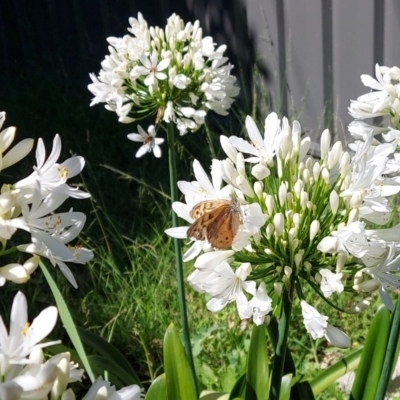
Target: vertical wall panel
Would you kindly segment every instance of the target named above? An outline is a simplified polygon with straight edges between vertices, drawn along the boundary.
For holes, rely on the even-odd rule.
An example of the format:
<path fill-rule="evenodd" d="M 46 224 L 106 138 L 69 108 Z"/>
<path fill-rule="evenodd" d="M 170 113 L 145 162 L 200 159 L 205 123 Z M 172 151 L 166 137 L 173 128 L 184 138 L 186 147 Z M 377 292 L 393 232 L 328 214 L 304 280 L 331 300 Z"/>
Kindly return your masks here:
<path fill-rule="evenodd" d="M 394 65 L 400 67 L 400 0 L 385 0 L 385 7 L 384 38 L 384 59 L 383 64 L 389 67 L 394 66 Z"/>
<path fill-rule="evenodd" d="M 280 100 L 279 91 L 281 80 L 279 70 L 278 34 L 277 13 L 276 4 L 275 0 L 264 1 L 260 0 L 247 0 L 246 4 L 247 14 L 247 20 L 249 28 L 249 38 L 254 44 L 256 53 L 256 57 L 265 68 L 265 79 L 261 79 L 259 83 L 262 86 L 258 88 L 262 91 L 268 91 L 268 95 L 270 99 L 271 106 L 274 111 L 278 111 L 280 107 Z"/>
<path fill-rule="evenodd" d="M 347 112 L 347 108 L 350 103 L 350 99 L 354 99 L 366 92 L 366 88 L 362 84 L 360 80 L 360 75 L 365 73 L 370 74 L 373 72 L 374 62 L 373 58 L 374 52 L 373 43 L 374 45 L 374 4 L 373 0 L 354 0 L 352 1 L 333 1 L 333 64 L 334 86 L 335 132 L 336 139 L 345 141 L 347 126 L 352 119 Z"/>
<path fill-rule="evenodd" d="M 316 140 L 322 131 L 323 125 L 323 110 L 324 106 L 323 89 L 323 70 L 322 55 L 323 45 L 322 41 L 321 2 L 317 0 L 299 0 L 285 2 L 285 8 L 287 27 L 286 31 L 287 43 L 287 65 L 288 87 L 288 96 L 291 106 L 292 115 L 299 119 L 302 126 L 302 131 Z"/>

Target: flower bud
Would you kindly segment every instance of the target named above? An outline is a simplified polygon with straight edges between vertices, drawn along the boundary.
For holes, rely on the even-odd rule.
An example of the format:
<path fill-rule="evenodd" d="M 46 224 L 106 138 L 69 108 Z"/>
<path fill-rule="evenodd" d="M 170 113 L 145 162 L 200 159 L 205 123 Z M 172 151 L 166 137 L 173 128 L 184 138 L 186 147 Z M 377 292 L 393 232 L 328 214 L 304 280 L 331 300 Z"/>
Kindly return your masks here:
<path fill-rule="evenodd" d="M 266 233 L 268 240 L 274 232 L 275 228 L 273 224 L 271 223 L 269 223 L 266 228 Z"/>
<path fill-rule="evenodd" d="M 319 178 L 321 170 L 321 167 L 319 163 L 317 161 L 313 166 L 313 175 L 316 182 Z"/>
<path fill-rule="evenodd" d="M 254 191 L 259 199 L 262 200 L 263 198 L 264 193 L 263 192 L 263 183 L 259 181 L 258 181 L 254 183 Z"/>
<path fill-rule="evenodd" d="M 288 233 L 288 238 L 290 243 L 291 242 L 296 238 L 297 234 L 298 233 L 296 228 L 291 228 Z"/>
<path fill-rule="evenodd" d="M 297 226 L 297 229 L 300 225 L 301 219 L 301 217 L 299 213 L 295 213 L 292 218 L 293 222 L 296 228 Z"/>
<path fill-rule="evenodd" d="M 335 190 L 332 190 L 331 194 L 330 192 L 330 205 L 332 212 L 333 215 L 336 215 L 339 205 L 339 197 L 336 191 Z"/>
<path fill-rule="evenodd" d="M 299 252 L 295 254 L 294 259 L 296 267 L 299 268 L 300 265 L 303 257 L 303 254 Z"/>
<path fill-rule="evenodd" d="M 296 250 L 300 243 L 299 239 L 296 238 L 292 240 L 291 246 L 293 251 Z"/>
<path fill-rule="evenodd" d="M 311 175 L 310 171 L 309 169 L 305 169 L 302 174 L 304 182 L 307 183 L 309 182 Z"/>
<path fill-rule="evenodd" d="M 312 266 L 310 262 L 306 261 L 304 263 L 304 267 L 307 273 L 310 274 Z"/>
<path fill-rule="evenodd" d="M 269 216 L 270 214 L 270 217 L 273 213 L 274 209 L 274 199 L 272 195 L 267 195 L 266 198 L 265 202 Z"/>
<path fill-rule="evenodd" d="M 277 282 L 276 282 L 274 284 L 274 290 L 277 295 L 280 296 L 282 292 L 282 284 Z"/>
<path fill-rule="evenodd" d="M 300 146 L 299 159 L 300 161 L 304 159 L 310 148 L 311 144 L 311 138 L 309 137 L 304 137 L 306 138 L 302 139 Z"/>
<path fill-rule="evenodd" d="M 287 266 L 284 267 L 284 272 L 287 277 L 290 277 L 293 271 L 291 267 Z"/>
<path fill-rule="evenodd" d="M 281 206 L 283 206 L 286 200 L 287 192 L 287 188 L 285 184 L 286 183 L 282 183 L 279 188 L 278 192 L 278 196 L 279 200 Z"/>
<path fill-rule="evenodd" d="M 322 167 L 321 174 L 322 178 L 328 186 L 330 182 L 330 174 L 328 169 L 324 167 L 323 169 Z"/>
<path fill-rule="evenodd" d="M 316 273 L 314 278 L 317 283 L 320 284 L 322 280 L 322 277 L 320 273 L 318 272 Z"/>
<path fill-rule="evenodd" d="M 358 221 L 359 217 L 359 210 L 357 209 L 352 209 L 349 214 L 349 215 L 348 219 L 347 224 L 352 224 L 350 223 L 354 222 Z"/>
<path fill-rule="evenodd" d="M 340 173 L 342 177 L 347 175 L 347 174 L 349 171 L 350 167 L 350 163 L 351 159 L 349 154 L 348 152 L 344 152 L 341 158 L 340 163 Z"/>
<path fill-rule="evenodd" d="M 317 234 L 319 230 L 320 226 L 320 224 L 318 220 L 313 220 L 310 226 L 310 241 L 312 242 Z"/>
<path fill-rule="evenodd" d="M 328 169 L 330 170 L 334 168 L 338 162 L 342 154 L 342 143 L 339 141 L 337 141 L 332 148 L 333 149 L 329 152 L 327 164 Z"/>
<path fill-rule="evenodd" d="M 355 193 L 351 196 L 350 203 L 350 207 L 353 208 L 357 208 L 361 206 L 363 202 L 363 197 L 361 192 L 359 191 Z"/>
<path fill-rule="evenodd" d="M 308 200 L 309 199 L 308 192 L 302 191 L 300 195 L 300 204 L 303 210 L 305 210 L 307 206 Z"/>
<path fill-rule="evenodd" d="M 313 163 L 314 165 L 313 159 L 310 157 L 308 157 L 305 163 L 305 168 L 309 169 L 310 171 L 313 167 Z"/>
<path fill-rule="evenodd" d="M 340 273 L 342 270 L 345 264 L 347 259 L 347 255 L 342 253 L 339 253 L 337 257 L 336 266 L 336 273 Z"/>
<path fill-rule="evenodd" d="M 300 194 L 304 187 L 304 185 L 303 181 L 299 179 L 295 184 L 293 189 L 295 194 L 299 199 Z"/>
<path fill-rule="evenodd" d="M 349 309 L 346 310 L 346 312 L 350 314 L 354 314 L 359 313 L 363 311 L 369 307 L 370 303 L 369 301 L 364 299 L 353 306 Z"/>
<path fill-rule="evenodd" d="M 325 129 L 322 134 L 321 137 L 321 160 L 324 160 L 327 156 L 329 151 L 331 139 L 331 135 L 328 129 Z"/>
<path fill-rule="evenodd" d="M 254 177 L 259 180 L 263 180 L 264 179 L 270 175 L 270 171 L 269 168 L 259 163 L 252 167 L 252 168 L 251 172 Z"/>
<path fill-rule="evenodd" d="M 357 291 L 365 292 L 369 292 L 377 290 L 381 286 L 380 282 L 374 279 L 370 279 L 359 284 L 353 285 L 353 289 Z"/>
<path fill-rule="evenodd" d="M 278 213 L 274 215 L 273 221 L 275 228 L 275 234 L 277 237 L 281 236 L 284 230 L 284 217 L 282 213 Z"/>

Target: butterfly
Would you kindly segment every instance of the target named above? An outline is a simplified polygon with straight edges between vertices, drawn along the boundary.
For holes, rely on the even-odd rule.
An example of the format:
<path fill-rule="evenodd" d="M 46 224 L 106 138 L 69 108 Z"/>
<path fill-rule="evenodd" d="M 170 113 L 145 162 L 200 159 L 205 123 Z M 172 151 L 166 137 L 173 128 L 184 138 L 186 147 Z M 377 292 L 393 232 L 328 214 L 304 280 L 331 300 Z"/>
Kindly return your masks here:
<path fill-rule="evenodd" d="M 239 202 L 237 198 L 233 198 L 230 200 L 208 200 L 201 202 L 194 206 L 190 212 L 190 216 L 195 220 L 189 228 L 187 232 L 187 237 L 199 240 L 203 240 L 207 239 L 212 246 L 218 249 L 222 249 L 231 246 L 239 228 L 241 215 Z"/>

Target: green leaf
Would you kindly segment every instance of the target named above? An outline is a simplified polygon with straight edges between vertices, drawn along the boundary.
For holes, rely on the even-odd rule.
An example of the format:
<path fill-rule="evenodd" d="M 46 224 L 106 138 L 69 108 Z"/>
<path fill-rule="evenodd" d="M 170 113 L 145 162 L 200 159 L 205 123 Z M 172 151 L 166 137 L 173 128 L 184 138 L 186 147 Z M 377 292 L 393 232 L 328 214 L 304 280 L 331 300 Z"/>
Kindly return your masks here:
<path fill-rule="evenodd" d="M 232 390 L 229 397 L 229 400 L 234 400 L 237 398 L 244 398 L 246 387 L 246 374 L 243 374 L 237 381 Z"/>
<path fill-rule="evenodd" d="M 395 367 L 396 366 L 399 352 L 400 322 L 400 303 L 398 299 L 396 305 L 396 306 L 392 315 L 390 329 L 386 351 L 384 360 L 382 366 L 382 374 L 381 374 L 376 393 L 376 400 L 380 400 L 385 398 L 386 392 Z"/>
<path fill-rule="evenodd" d="M 50 273 L 47 268 L 41 260 L 39 264 L 46 279 L 52 292 L 56 302 L 60 318 L 69 337 L 82 362 L 82 365 L 89 377 L 92 383 L 95 381 L 95 377 L 91 369 L 87 356 L 80 338 L 78 332 L 68 308 L 62 295 Z"/>
<path fill-rule="evenodd" d="M 269 396 L 269 361 L 267 351 L 266 332 L 265 325 L 257 326 L 255 325 L 253 328 L 248 357 L 246 382 L 247 383 L 245 399 L 252 399 L 250 392 L 256 395 L 255 400 L 268 400 Z"/>
<path fill-rule="evenodd" d="M 192 380 L 188 362 L 177 330 L 172 323 L 167 330 L 164 339 L 164 366 L 166 377 L 168 397 L 169 399 L 178 400 L 197 400 L 196 392 L 194 384 Z"/>
<path fill-rule="evenodd" d="M 290 400 L 291 388 L 292 374 L 287 374 L 282 377 L 282 380 L 280 393 L 279 400 Z"/>
<path fill-rule="evenodd" d="M 106 379 L 116 385 L 120 388 L 134 384 L 138 384 L 137 380 L 127 371 L 121 366 L 115 363 L 115 361 L 106 357 L 97 355 L 92 355 L 88 357 L 89 361 L 92 368 L 96 373 L 96 375 L 100 375 L 104 377 L 104 371 L 106 371 L 112 376 L 117 378 L 117 381 L 110 378 Z"/>
<path fill-rule="evenodd" d="M 114 366 L 118 367 L 118 370 L 124 371 L 123 375 L 119 374 L 116 375 L 125 382 L 125 386 L 133 384 L 137 384 L 141 386 L 141 382 L 130 364 L 119 350 L 112 345 L 103 338 L 93 333 L 88 330 L 81 327 L 77 327 L 78 332 L 83 342 L 98 352 L 102 356 L 106 359 L 110 361 Z M 111 369 L 105 368 L 105 369 L 112 373 Z"/>
<path fill-rule="evenodd" d="M 165 373 L 156 378 L 152 383 L 145 397 L 145 400 L 167 400 L 168 398 L 167 393 L 167 389 L 166 378 Z"/>
<path fill-rule="evenodd" d="M 390 311 L 382 304 L 378 309 L 373 319 L 368 332 L 367 338 L 365 342 L 359 365 L 356 372 L 356 376 L 351 393 L 350 398 L 354 400 L 367 399 L 374 399 L 380 375 L 387 344 L 390 322 Z"/>

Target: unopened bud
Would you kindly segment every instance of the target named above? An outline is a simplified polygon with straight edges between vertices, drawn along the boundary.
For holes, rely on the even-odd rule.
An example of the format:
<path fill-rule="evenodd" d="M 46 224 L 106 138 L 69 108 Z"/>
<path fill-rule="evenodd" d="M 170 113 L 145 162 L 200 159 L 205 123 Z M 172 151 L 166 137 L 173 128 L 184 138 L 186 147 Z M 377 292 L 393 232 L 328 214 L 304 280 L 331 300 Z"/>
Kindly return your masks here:
<path fill-rule="evenodd" d="M 265 202 L 267 209 L 268 214 L 271 215 L 273 214 L 274 208 L 274 199 L 272 195 L 267 195 L 266 198 Z"/>
<path fill-rule="evenodd" d="M 317 234 L 319 230 L 320 226 L 320 224 L 318 220 L 313 220 L 310 226 L 310 241 L 312 242 Z"/>
<path fill-rule="evenodd" d="M 339 197 L 336 191 L 335 190 L 332 190 L 331 194 L 330 192 L 330 205 L 332 212 L 333 215 L 336 215 L 339 205 Z"/>
<path fill-rule="evenodd" d="M 330 133 L 328 129 L 325 129 L 322 134 L 321 137 L 321 160 L 324 160 L 327 156 L 329 151 L 331 139 L 331 137 Z"/>
<path fill-rule="evenodd" d="M 284 230 L 284 217 L 282 213 L 279 213 L 275 214 L 273 221 L 275 228 L 275 234 L 277 237 L 281 236 Z"/>

